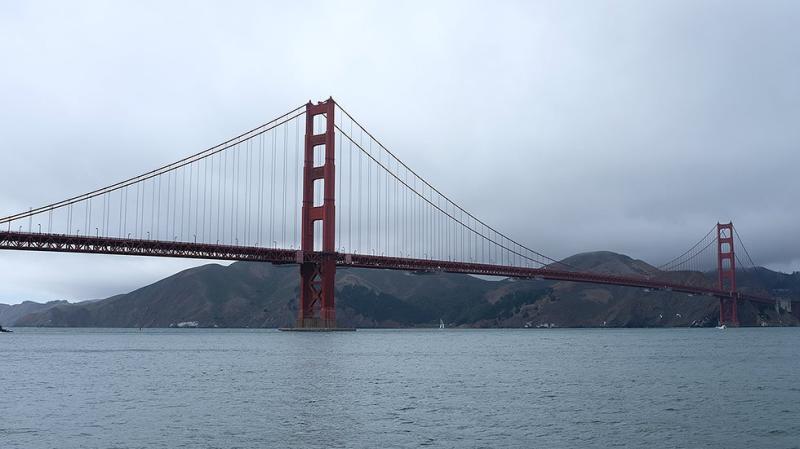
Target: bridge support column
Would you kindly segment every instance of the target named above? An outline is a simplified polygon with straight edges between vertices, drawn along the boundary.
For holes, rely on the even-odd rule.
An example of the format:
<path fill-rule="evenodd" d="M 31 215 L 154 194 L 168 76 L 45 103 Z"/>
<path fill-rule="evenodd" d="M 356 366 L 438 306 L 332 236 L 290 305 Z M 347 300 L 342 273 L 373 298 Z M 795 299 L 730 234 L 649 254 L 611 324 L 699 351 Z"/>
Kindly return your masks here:
<path fill-rule="evenodd" d="M 317 104 L 307 103 L 306 108 L 306 123 L 303 180 L 303 196 L 301 226 L 300 300 L 297 327 L 306 328 L 336 328 L 334 293 L 336 264 L 335 241 L 335 144 L 334 123 L 335 104 L 332 98 Z M 322 183 L 322 199 L 315 198 L 315 185 L 318 181 Z M 321 222 L 321 247 L 315 247 L 320 241 L 315 233 L 315 227 Z M 322 165 L 315 165 L 315 153 L 321 153 Z"/>
<path fill-rule="evenodd" d="M 737 294 L 736 289 L 736 271 L 734 247 L 733 227 L 732 223 L 724 224 L 717 223 L 717 230 L 718 262 L 718 289 L 730 292 L 730 297 L 720 298 L 720 310 L 719 325 L 738 326 Z"/>

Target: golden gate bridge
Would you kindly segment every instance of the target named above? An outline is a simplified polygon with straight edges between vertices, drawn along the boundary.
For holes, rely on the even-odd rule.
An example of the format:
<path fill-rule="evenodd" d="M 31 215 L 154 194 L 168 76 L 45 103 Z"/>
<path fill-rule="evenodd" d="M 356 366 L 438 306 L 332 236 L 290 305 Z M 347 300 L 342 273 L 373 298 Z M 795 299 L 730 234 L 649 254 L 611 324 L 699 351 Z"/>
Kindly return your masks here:
<path fill-rule="evenodd" d="M 0 249 L 252 261 L 299 265 L 299 328 L 336 328 L 334 275 L 338 266 L 430 272 L 445 272 L 616 285 L 677 292 L 719 298 L 721 324 L 738 325 L 737 305 L 741 300 L 774 304 L 768 292 L 736 288 L 736 269 L 756 268 L 732 223 L 717 223 L 700 241 L 650 274 L 622 276 L 581 270 L 541 253 L 508 236 L 464 209 L 406 165 L 332 98 L 318 103 L 310 102 L 220 144 L 154 170 L 90 192 L 0 219 Z M 677 280 L 673 272 L 716 271 L 716 283 Z M 741 260 L 734 248 L 742 248 L 745 257 Z"/>

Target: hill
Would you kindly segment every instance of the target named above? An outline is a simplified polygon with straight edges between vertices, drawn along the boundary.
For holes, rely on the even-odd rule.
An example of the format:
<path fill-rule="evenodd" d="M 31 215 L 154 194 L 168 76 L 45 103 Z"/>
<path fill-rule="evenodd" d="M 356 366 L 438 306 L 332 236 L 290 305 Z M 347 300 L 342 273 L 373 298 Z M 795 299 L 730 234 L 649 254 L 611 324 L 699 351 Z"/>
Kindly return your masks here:
<path fill-rule="evenodd" d="M 31 301 L 25 301 L 21 303 L 12 305 L 4 304 L 0 304 L 0 326 L 9 326 L 13 325 L 21 318 L 29 314 L 46 310 L 59 305 L 67 305 L 68 301 L 53 301 L 45 303 L 39 303 Z"/>
<path fill-rule="evenodd" d="M 548 325 L 563 327 L 609 326 L 620 327 L 683 326 L 716 326 L 719 302 L 713 298 L 666 292 L 647 292 L 640 289 L 561 282 L 526 280 L 485 280 L 467 275 L 440 273 L 418 275 L 401 271 L 340 268 L 337 272 L 337 316 L 340 325 L 359 327 L 402 327 L 435 326 L 441 319 L 452 326 L 475 327 L 534 327 Z M 19 316 L 13 324 L 20 326 L 156 327 L 167 327 L 181 322 L 196 321 L 203 327 L 277 327 L 291 325 L 296 317 L 298 278 L 296 267 L 247 262 L 238 262 L 227 266 L 211 264 L 186 270 L 134 291 L 102 300 L 75 304 L 56 304 Z M 638 274 L 701 285 L 713 285 L 712 277 L 697 272 L 663 273 L 642 261 L 611 252 L 594 252 L 574 255 L 564 262 L 580 270 L 627 275 Z M 800 294 L 800 276 L 777 273 L 762 269 L 742 276 L 742 285 L 754 289 L 773 289 L 783 285 L 789 294 Z M 774 324 L 797 324 L 797 318 L 786 313 L 778 314 L 771 307 L 742 304 L 740 318 L 745 325 Z"/>

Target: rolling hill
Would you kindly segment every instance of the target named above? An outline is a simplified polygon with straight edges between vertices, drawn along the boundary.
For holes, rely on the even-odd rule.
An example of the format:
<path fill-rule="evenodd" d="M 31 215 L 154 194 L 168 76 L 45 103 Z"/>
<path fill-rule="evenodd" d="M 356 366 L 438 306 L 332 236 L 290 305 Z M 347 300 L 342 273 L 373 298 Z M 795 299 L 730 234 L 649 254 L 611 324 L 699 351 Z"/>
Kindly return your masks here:
<path fill-rule="evenodd" d="M 507 279 L 486 280 L 467 275 L 441 273 L 419 274 L 398 271 L 340 268 L 337 272 L 337 316 L 340 325 L 358 327 L 417 327 L 436 326 L 441 318 L 450 326 L 475 327 L 598 327 L 712 326 L 717 324 L 718 302 L 713 298 L 666 292 L 647 292 L 640 289 L 564 282 Z M 12 324 L 17 326 L 134 327 L 167 327 L 181 322 L 196 321 L 203 327 L 277 327 L 291 325 L 296 317 L 298 274 L 295 266 L 274 266 L 266 263 L 238 262 L 227 266 L 210 264 L 186 270 L 134 291 L 101 300 L 74 304 L 52 303 L 48 305 L 17 307 Z M 642 274 L 701 285 L 713 285 L 712 277 L 696 272 L 663 273 L 642 261 L 611 252 L 593 252 L 576 255 L 564 260 L 571 266 L 583 270 L 627 275 Z M 740 275 L 742 288 L 765 290 L 784 289 L 787 295 L 800 299 L 800 274 L 789 275 L 761 269 Z M 742 325 L 794 325 L 798 323 L 797 314 L 777 313 L 774 308 L 746 303 L 739 308 Z M 0 308 L 0 316 L 11 316 Z"/>

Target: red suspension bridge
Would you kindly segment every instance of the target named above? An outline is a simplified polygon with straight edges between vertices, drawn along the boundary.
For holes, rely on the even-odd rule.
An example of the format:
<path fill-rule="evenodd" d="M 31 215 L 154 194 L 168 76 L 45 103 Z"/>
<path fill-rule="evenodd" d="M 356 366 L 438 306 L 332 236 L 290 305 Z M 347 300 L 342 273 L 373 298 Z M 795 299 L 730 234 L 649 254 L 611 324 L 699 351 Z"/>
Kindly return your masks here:
<path fill-rule="evenodd" d="M 299 265 L 300 277 L 298 327 L 332 328 L 336 326 L 334 288 L 336 266 L 340 266 L 432 272 L 446 272 L 593 283 L 672 291 L 719 298 L 721 324 L 738 325 L 737 306 L 738 301 L 775 302 L 766 292 L 737 290 L 736 269 L 755 266 L 732 223 L 715 225 L 700 241 L 684 253 L 645 276 L 622 276 L 582 271 L 525 246 L 472 215 L 417 174 L 393 154 L 333 99 L 315 104 L 311 102 L 218 145 L 152 171 L 94 191 L 0 219 L 0 249 L 239 260 Z M 670 271 L 717 271 L 717 284 L 673 281 Z M 744 249 L 744 264 L 733 247 Z"/>

